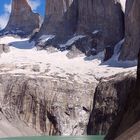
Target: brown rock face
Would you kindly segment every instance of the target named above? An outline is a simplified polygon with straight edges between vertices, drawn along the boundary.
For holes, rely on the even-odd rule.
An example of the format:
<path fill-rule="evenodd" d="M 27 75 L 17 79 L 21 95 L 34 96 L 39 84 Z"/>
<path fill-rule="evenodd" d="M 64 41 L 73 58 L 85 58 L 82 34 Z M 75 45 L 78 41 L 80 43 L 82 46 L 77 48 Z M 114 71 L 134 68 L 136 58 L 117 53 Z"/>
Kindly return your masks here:
<path fill-rule="evenodd" d="M 71 79 L 67 79 L 59 77 L 52 76 L 52 77 L 31 77 L 19 75 L 20 76 L 12 75 L 7 75 L 3 74 L 5 75 L 0 75 L 0 109 L 2 110 L 3 114 L 8 120 L 11 123 L 15 122 L 15 120 L 20 120 L 19 124 L 25 122 L 28 126 L 45 135 L 86 135 L 86 129 L 91 111 L 91 107 L 93 103 L 93 99 L 92 99 L 97 82 L 94 78 L 93 83 L 90 83 L 73 81 L 73 77 L 71 74 Z M 3 130 L 1 127 L 0 131 Z M 29 134 L 32 135 L 32 133 Z"/>
<path fill-rule="evenodd" d="M 137 59 L 138 54 L 140 46 L 140 25 L 139 27 L 140 23 L 140 1 L 138 0 L 127 0 L 126 5 L 125 23 L 125 42 L 120 55 L 120 59 L 123 60 L 132 60 Z"/>
<path fill-rule="evenodd" d="M 46 6 L 45 19 L 43 24 L 38 35 L 39 38 L 42 35 L 46 34 L 57 35 L 57 36 L 59 39 L 63 38 L 63 40 L 66 36 L 73 35 L 76 27 L 77 18 L 76 13 L 76 1 L 74 0 L 58 0 L 60 1 L 52 0 L 46 0 Z"/>
<path fill-rule="evenodd" d="M 113 46 L 122 39 L 124 34 L 123 32 L 124 28 L 123 13 L 122 13 L 120 4 L 116 2 L 113 0 L 87 0 L 85 3 L 85 0 L 78 0 L 78 16 L 79 14 L 78 21 L 78 29 L 77 29 L 79 33 L 86 32 L 90 32 L 99 31 L 101 35 L 101 37 L 96 39 L 99 39 L 99 43 L 97 43 L 97 50 L 103 50 L 104 46 Z"/>
<path fill-rule="evenodd" d="M 74 36 L 72 35 L 77 35 L 81 34 L 89 37 L 90 38 L 86 44 L 89 44 L 89 46 L 84 45 L 86 46 L 81 45 L 82 48 L 86 48 L 89 47 L 89 50 L 94 48 L 95 49 L 96 49 L 98 53 L 99 51 L 103 50 L 106 45 L 112 47 L 123 38 L 124 32 L 124 25 L 123 12 L 122 12 L 120 4 L 111 0 L 102 1 L 96 0 L 86 0 L 88 1 L 82 0 L 59 0 L 59 2 L 51 0 L 47 0 L 46 12 L 46 16 L 45 19 L 37 38 L 38 38 L 43 35 L 48 35 L 52 34 L 56 36 L 55 37 L 54 41 L 50 43 L 54 45 L 59 46 L 59 44 L 66 43 L 68 39 L 69 39 Z M 97 34 L 98 31 L 98 36 Z M 70 44 L 73 45 L 75 44 Z M 85 52 L 87 51 L 86 49 Z"/>
<path fill-rule="evenodd" d="M 26 0 L 13 0 L 12 3 L 12 9 L 9 21 L 6 27 L 2 32 L 4 33 L 2 34 L 13 34 L 21 36 L 28 36 L 28 35 L 32 34 L 33 30 L 37 29 L 38 27 L 39 29 L 39 15 L 32 12 L 31 8 L 27 2 Z"/>

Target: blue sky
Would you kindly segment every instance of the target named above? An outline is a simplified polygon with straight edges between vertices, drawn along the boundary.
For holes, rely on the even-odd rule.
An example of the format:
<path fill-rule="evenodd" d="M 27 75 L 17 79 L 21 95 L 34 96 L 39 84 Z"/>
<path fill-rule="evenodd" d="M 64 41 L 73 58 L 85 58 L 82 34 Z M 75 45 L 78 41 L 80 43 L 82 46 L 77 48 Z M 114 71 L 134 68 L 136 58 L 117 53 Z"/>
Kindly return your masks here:
<path fill-rule="evenodd" d="M 11 5 L 11 0 L 0 0 L 0 28 L 4 28 L 5 24 L 6 25 L 9 18 L 10 11 Z M 34 11 L 39 13 L 43 16 L 44 16 L 45 6 L 45 0 L 28 0 L 30 5 L 31 5 L 31 6 L 33 10 Z"/>

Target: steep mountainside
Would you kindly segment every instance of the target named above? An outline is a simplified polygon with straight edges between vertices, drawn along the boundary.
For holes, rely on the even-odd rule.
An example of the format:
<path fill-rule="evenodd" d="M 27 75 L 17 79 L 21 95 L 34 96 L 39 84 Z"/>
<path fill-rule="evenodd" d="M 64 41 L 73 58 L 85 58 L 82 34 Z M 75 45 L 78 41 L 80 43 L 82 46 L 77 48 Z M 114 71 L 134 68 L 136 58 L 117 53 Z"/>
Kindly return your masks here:
<path fill-rule="evenodd" d="M 116 119 L 111 127 L 109 132 L 106 138 L 107 140 L 111 140 L 122 134 L 122 137 L 124 132 L 124 135 L 126 130 L 126 133 L 127 133 L 126 129 L 127 130 L 130 131 L 128 130 L 130 127 L 131 131 L 134 131 L 138 129 L 139 125 L 135 125 L 138 127 L 134 127 L 134 130 L 132 130 L 133 128 L 131 130 L 130 126 L 131 127 L 136 123 L 139 121 L 140 121 L 140 101 L 139 103 L 140 99 L 140 55 L 139 53 L 139 57 L 138 60 L 139 58 L 137 73 L 137 79 L 136 83 L 133 87 L 135 88 L 133 90 L 132 88 L 128 86 L 129 87 L 128 98 L 125 103 L 125 105 L 123 109 L 122 107 L 117 117 L 116 118 Z M 133 135 L 135 134 L 131 135 L 132 139 L 135 139 L 135 135 Z"/>
<path fill-rule="evenodd" d="M 136 78 L 135 77 L 135 73 L 131 73 L 123 73 L 104 79 L 101 80 L 98 85 L 95 92 L 93 108 L 89 121 L 89 123 L 87 129 L 87 133 L 90 135 L 95 135 L 99 134 L 101 135 L 105 135 L 107 134 L 110 127 L 114 121 L 118 114 L 119 111 L 123 109 L 127 99 L 129 91 L 134 89 L 135 85 Z"/>
<path fill-rule="evenodd" d="M 27 2 L 27 0 L 12 0 L 12 8 L 10 18 L 7 25 L 4 30 L 1 31 L 1 35 L 9 34 L 18 35 L 22 37 L 28 36 L 32 34 L 35 29 L 39 28 L 39 14 L 33 13 L 31 9 L 31 8 Z"/>
<path fill-rule="evenodd" d="M 40 37 L 47 34 L 50 35 L 56 35 L 60 43 L 61 39 L 64 39 L 68 37 L 66 36 L 72 35 L 74 34 L 76 27 L 77 17 L 76 13 L 77 3 L 75 0 L 61 0 L 57 1 L 53 0 L 46 0 L 46 7 L 45 18 L 41 28 L 37 36 Z"/>
<path fill-rule="evenodd" d="M 126 137 L 126 134 L 134 132 L 130 137 L 129 139 L 137 139 L 137 137 L 139 133 L 137 132 L 139 125 L 138 121 L 140 121 L 140 78 L 140 55 L 139 48 L 140 44 L 139 37 L 140 33 L 139 22 L 140 18 L 139 7 L 140 1 L 134 0 L 135 1 L 129 0 L 127 0 L 126 15 L 126 37 L 124 46 L 120 57 L 124 60 L 127 59 L 136 59 L 138 54 L 138 62 L 137 75 L 137 80 L 135 86 L 134 84 L 134 89 L 131 89 L 129 86 L 128 98 L 126 101 L 124 108 L 121 108 L 121 109 L 109 132 L 106 138 L 106 139 L 111 140 L 118 136 L 121 136 L 117 139 L 121 139 L 124 137 Z M 139 52 L 139 56 L 138 53 L 138 51 Z"/>
<path fill-rule="evenodd" d="M 82 52 L 83 52 L 87 55 L 92 55 L 104 50 L 105 47 L 109 48 L 113 50 L 114 45 L 120 41 L 123 38 L 124 34 L 124 20 L 123 13 L 121 9 L 121 5 L 113 0 L 102 1 L 94 0 L 89 0 L 85 2 L 84 0 L 65 0 L 57 2 L 52 0 L 47 0 L 46 3 L 46 13 L 44 22 L 39 32 L 36 36 L 37 42 L 37 46 L 39 46 L 43 48 L 45 47 L 49 47 L 51 45 L 56 47 L 61 50 L 70 49 L 71 49 L 74 44 L 76 48 L 77 48 Z M 111 56 L 113 53 L 111 50 L 110 53 L 112 52 Z M 73 37 L 78 36 L 75 38 Z M 83 35 L 81 36 L 78 35 Z"/>
<path fill-rule="evenodd" d="M 92 99 L 97 82 L 93 79 L 93 83 L 80 83 L 76 81 L 67 80 L 57 77 L 34 77 L 18 75 L 0 75 L 0 84 L 2 90 L 4 91 L 0 90 L 1 96 L 0 100 L 1 104 L 1 112 L 7 117 L 8 121 L 13 122 L 13 120 L 18 120 L 19 118 L 21 122 L 25 122 L 29 127 L 34 129 L 38 132 L 48 135 L 81 135 L 86 134 L 86 128 L 91 110 L 92 105 L 93 101 Z"/>
<path fill-rule="evenodd" d="M 77 29 L 79 33 L 82 33 L 86 34 L 86 32 L 94 33 L 98 32 L 98 38 L 96 35 L 95 38 L 97 40 L 96 44 L 97 43 L 96 49 L 103 50 L 104 46 L 108 46 L 112 47 L 123 38 L 124 32 L 123 12 L 121 10 L 121 5 L 113 0 L 104 0 L 106 1 L 98 0 L 88 0 L 86 3 L 85 0 L 78 0 L 78 25 Z"/>
<path fill-rule="evenodd" d="M 93 77 L 93 82 L 83 82 L 73 81 L 74 77 L 71 76 L 71 79 L 67 80 L 61 77 L 47 76 L 24 75 L 24 73 L 17 73 L 13 74 L 0 74 L 0 92 L 1 94 L 0 99 L 1 103 L 0 107 L 1 113 L 4 116 L 1 121 L 4 121 L 4 118 L 16 127 L 15 120 L 19 121 L 18 129 L 20 130 L 24 122 L 24 128 L 33 129 L 37 132 L 41 134 L 52 135 L 73 135 L 100 134 L 106 134 L 114 119 L 118 113 L 121 107 L 122 108 L 127 97 L 126 87 L 131 86 L 133 87 L 133 82 L 135 81 L 135 77 L 131 76 L 131 73 L 125 74 L 124 73 L 107 78 L 109 79 L 104 79 L 106 82 L 102 82 L 98 83 Z M 33 135 L 30 130 L 28 134 L 24 129 L 22 134 L 21 132 L 21 136 L 26 135 Z M 0 127 L 0 131 L 4 130 Z M 118 91 L 121 89 L 121 92 Z"/>
<path fill-rule="evenodd" d="M 140 39 L 139 41 L 140 35 L 140 8 L 139 10 L 140 5 L 140 1 L 138 0 L 128 0 L 126 1 L 126 5 L 125 22 L 125 42 L 120 55 L 120 59 L 123 60 L 133 60 L 137 59 L 138 54 L 140 47 Z"/>

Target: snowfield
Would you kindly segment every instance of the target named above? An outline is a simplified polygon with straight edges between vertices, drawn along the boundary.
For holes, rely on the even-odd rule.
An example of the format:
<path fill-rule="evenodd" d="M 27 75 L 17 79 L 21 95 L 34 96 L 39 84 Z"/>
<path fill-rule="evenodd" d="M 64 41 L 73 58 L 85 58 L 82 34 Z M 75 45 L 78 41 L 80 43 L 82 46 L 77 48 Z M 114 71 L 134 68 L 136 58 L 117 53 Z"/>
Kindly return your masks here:
<path fill-rule="evenodd" d="M 79 57 L 73 59 L 69 59 L 65 56 L 67 52 L 61 52 L 49 53 L 45 50 L 39 51 L 34 47 L 34 43 L 30 43 L 28 42 L 28 38 L 24 39 L 7 36 L 0 38 L 0 44 L 9 44 L 10 46 L 10 52 L 5 54 L 3 53 L 0 58 L 0 74 L 10 73 L 15 74 L 23 74 L 33 76 L 55 76 L 64 78 L 68 78 L 72 75 L 74 79 L 82 82 L 92 82 L 93 78 L 94 77 L 98 79 L 99 78 L 107 77 L 118 73 L 132 71 L 136 71 L 136 66 L 137 62 L 133 61 L 134 62 L 118 62 L 117 60 L 117 56 L 115 53 L 112 59 L 107 62 L 103 63 L 102 64 L 103 56 L 103 52 L 91 58 L 85 58 L 85 56 Z"/>

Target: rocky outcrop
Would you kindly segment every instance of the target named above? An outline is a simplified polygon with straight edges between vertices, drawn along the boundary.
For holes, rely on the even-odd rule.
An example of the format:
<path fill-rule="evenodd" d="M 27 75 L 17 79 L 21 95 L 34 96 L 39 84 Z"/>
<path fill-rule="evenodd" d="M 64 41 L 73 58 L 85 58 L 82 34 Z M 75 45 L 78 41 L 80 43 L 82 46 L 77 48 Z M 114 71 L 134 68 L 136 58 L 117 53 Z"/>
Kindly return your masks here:
<path fill-rule="evenodd" d="M 13 120 L 19 120 L 27 124 L 29 128 L 34 128 L 36 131 L 46 135 L 82 135 L 86 134 L 86 127 L 88 123 L 89 118 L 93 102 L 94 91 L 97 85 L 97 81 L 93 79 L 93 83 L 80 82 L 68 80 L 64 79 L 60 77 L 32 77 L 21 75 L 14 75 L 9 74 L 5 75 L 0 75 L 0 108 L 2 113 L 7 117 L 8 121 L 12 123 Z"/>
<path fill-rule="evenodd" d="M 77 17 L 77 0 L 61 0 L 57 1 L 53 0 L 46 0 L 46 7 L 45 18 L 41 28 L 38 34 L 37 33 L 37 38 L 45 34 L 51 35 L 55 35 L 56 39 L 55 41 L 57 42 L 57 41 L 61 42 L 60 41 L 68 39 L 68 35 L 69 36 L 73 35 L 76 29 Z"/>
<path fill-rule="evenodd" d="M 140 1 L 138 0 L 127 0 L 126 6 L 125 21 L 125 42 L 120 55 L 120 60 L 133 60 L 137 59 L 138 54 L 140 47 L 140 39 L 139 41 L 140 35 L 140 26 L 139 28 L 140 21 L 140 11 L 139 6 L 140 8 Z"/>
<path fill-rule="evenodd" d="M 104 47 L 109 45 L 113 47 L 114 45 L 122 39 L 124 34 L 123 31 L 124 30 L 123 13 L 121 10 L 121 5 L 118 3 L 114 1 L 110 0 L 103 1 L 95 0 L 88 0 L 86 3 L 85 0 L 78 0 L 78 29 L 77 27 L 78 33 L 83 33 L 83 31 L 86 35 L 86 32 L 96 33 L 94 32 L 100 32 L 100 36 L 101 37 L 97 38 L 98 42 L 96 47 L 97 51 L 103 50 Z"/>
<path fill-rule="evenodd" d="M 39 28 L 39 15 L 37 14 L 32 12 L 31 8 L 27 2 L 27 0 L 12 0 L 12 8 L 10 17 L 7 25 L 4 30 L 1 31 L 1 35 L 11 34 L 18 35 L 22 37 L 25 37 L 31 35 L 35 29 Z"/>
<path fill-rule="evenodd" d="M 39 32 L 36 36 L 36 38 L 40 38 L 41 36 L 46 35 L 46 41 L 44 44 L 44 46 L 50 45 L 57 47 L 61 49 L 61 44 L 65 44 L 68 40 L 74 36 L 79 35 L 83 35 L 88 37 L 87 43 L 83 45 L 82 41 L 81 47 L 85 54 L 86 54 L 88 49 L 90 51 L 94 49 L 97 53 L 100 51 L 104 50 L 105 46 L 109 46 L 112 47 L 122 39 L 124 35 L 124 20 L 123 13 L 121 9 L 121 5 L 117 2 L 110 0 L 105 1 L 89 0 L 85 2 L 84 0 L 61 0 L 58 2 L 51 0 L 47 0 L 46 13 L 45 19 L 43 24 Z M 70 49 L 72 45 L 77 45 L 73 43 L 68 46 Z M 54 35 L 54 38 L 49 37 L 48 35 Z M 45 43 L 49 41 L 51 42 L 47 43 Z M 65 46 L 66 48 L 67 50 L 67 46 Z"/>
<path fill-rule="evenodd" d="M 138 122 L 135 124 L 121 135 L 114 140 L 125 140 L 123 139 L 132 140 L 139 140 L 140 138 L 140 131 L 139 130 L 140 126 L 140 122 Z"/>
<path fill-rule="evenodd" d="M 16 75 L 8 74 L 7 75 L 3 74 L 0 75 L 0 113 L 2 117 L 1 121 L 8 122 L 8 124 L 14 126 L 21 132 L 21 127 L 25 126 L 21 135 L 27 136 L 36 134 L 37 135 L 41 134 L 48 135 L 81 135 L 106 134 L 111 125 L 119 111 L 123 108 L 128 95 L 128 91 L 133 88 L 134 83 L 135 85 L 135 74 L 131 72 L 127 74 L 122 73 L 105 79 L 102 79 L 100 83 L 93 78 L 93 83 L 73 81 L 71 75 L 71 79 L 67 80 L 63 78 L 50 76 L 45 77 L 33 76 L 27 76 L 17 73 Z M 16 127 L 15 121 L 19 123 Z M 29 130 L 27 134 L 26 127 L 28 131 Z"/>
<path fill-rule="evenodd" d="M 23 131 L 24 135 L 34 135 L 30 132 L 36 131 L 38 136 L 39 134 L 50 135 L 83 135 L 90 134 L 88 135 L 99 134 L 106 134 L 116 117 L 118 113 L 125 105 L 128 95 L 128 91 L 134 88 L 135 80 L 135 73 L 131 72 L 127 73 L 123 73 L 103 79 L 102 78 L 100 82 L 93 77 L 93 81 L 79 81 L 74 79 L 74 75 L 71 74 L 68 79 L 60 76 L 55 75 L 27 75 L 23 73 L 8 74 L 4 74 L 4 73 L 0 75 L 0 115 L 3 115 L 2 120 L 0 120 L 0 124 L 4 121 L 8 122 L 10 125 L 15 126 L 21 133 L 21 128 L 23 125 L 25 129 Z M 35 72 L 39 71 L 40 68 L 35 65 L 32 70 Z M 30 130 L 28 134 L 25 130 L 26 126 Z M 19 124 L 16 126 L 15 121 Z M 30 131 L 33 129 L 34 131 Z"/>
<path fill-rule="evenodd" d="M 118 139 L 125 136 L 129 131 L 133 131 L 133 135 L 129 136 L 131 137 L 129 138 L 136 139 L 137 134 L 135 134 L 139 126 L 137 125 L 140 117 L 140 102 L 139 104 L 140 98 L 140 54 L 139 52 L 138 61 L 137 80 L 135 86 L 134 84 L 134 89 L 131 89 L 130 87 L 130 91 L 128 93 L 128 98 L 125 104 L 124 108 L 121 109 L 113 124 L 110 129 L 108 134 L 106 137 L 107 140 L 111 140 L 119 136 L 120 136 Z M 127 0 L 126 15 L 126 36 L 125 43 L 122 50 L 120 57 L 120 59 L 125 60 L 131 60 L 136 59 L 139 51 L 140 42 L 139 39 L 140 34 L 139 23 L 140 18 L 139 9 L 140 2 L 136 0 L 132 1 L 131 0 Z"/>
<path fill-rule="evenodd" d="M 0 44 L 0 55 L 3 53 L 8 53 L 10 50 L 9 46 L 4 44 Z"/>
<path fill-rule="evenodd" d="M 128 99 L 127 99 L 125 104 L 123 108 L 121 108 L 120 113 L 119 111 L 118 115 L 113 123 L 113 124 L 110 129 L 108 135 L 106 137 L 107 140 L 111 140 L 115 138 L 124 133 L 125 135 L 125 131 L 127 132 L 126 130 L 130 131 L 128 129 L 133 126 L 133 125 L 139 121 L 140 121 L 140 101 L 139 103 L 140 99 L 140 61 L 138 63 L 137 77 L 136 84 L 132 86 L 134 87 L 132 88 L 129 87 L 128 95 Z M 139 52 L 139 57 L 138 59 L 140 60 L 140 54 Z M 135 132 L 135 129 L 139 129 L 137 128 L 134 129 Z M 135 135 L 133 133 L 133 135 L 131 137 Z"/>
<path fill-rule="evenodd" d="M 122 73 L 106 79 L 101 80 L 101 81 L 98 85 L 95 92 L 93 108 L 90 118 L 87 130 L 87 134 L 92 135 L 97 135 L 97 134 L 101 135 L 105 135 L 107 134 L 109 129 L 114 121 L 116 117 L 122 108 L 124 108 L 124 106 L 128 97 L 128 95 L 129 91 L 134 89 L 135 81 L 136 81 L 135 74 L 130 72 L 131 73 Z M 112 138 L 111 140 L 113 140 Z"/>

